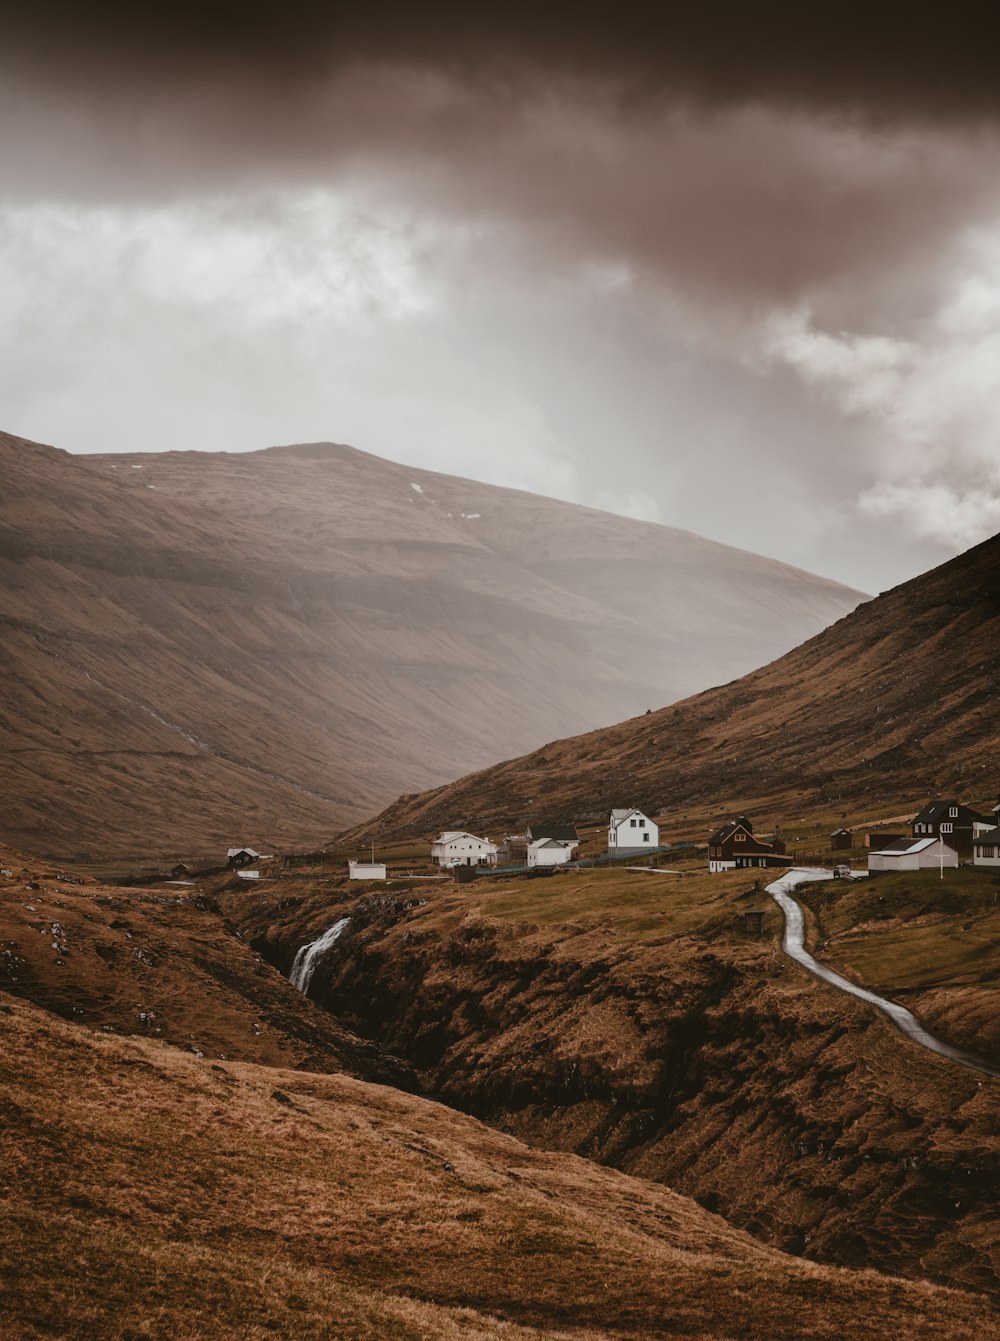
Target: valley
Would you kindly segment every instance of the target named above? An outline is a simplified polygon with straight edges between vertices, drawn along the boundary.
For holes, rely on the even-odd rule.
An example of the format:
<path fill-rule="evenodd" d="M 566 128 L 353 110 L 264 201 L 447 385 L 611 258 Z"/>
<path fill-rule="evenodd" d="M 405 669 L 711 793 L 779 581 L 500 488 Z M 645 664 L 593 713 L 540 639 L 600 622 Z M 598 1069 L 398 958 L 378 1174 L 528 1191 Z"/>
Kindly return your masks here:
<path fill-rule="evenodd" d="M 350 921 L 315 973 L 309 992 L 340 1021 L 413 1065 L 427 1093 L 542 1148 L 566 1150 L 676 1188 L 767 1243 L 811 1259 L 949 1282 L 1000 1294 L 998 1083 L 955 1066 L 907 1042 L 874 1010 L 816 981 L 779 953 L 780 913 L 747 872 L 669 877 L 610 870 L 566 872 L 543 882 L 485 880 L 472 887 L 373 888 L 366 894 L 283 878 L 275 890 L 221 896 L 222 907 L 268 960 L 286 972 L 297 948 L 338 918 Z M 995 999 L 996 950 L 975 989 L 983 1003 Z M 949 1019 L 951 1042 L 986 1052 L 990 1039 L 967 1033 Z M 748 936 L 742 928 L 745 909 L 764 911 L 764 936 Z"/>

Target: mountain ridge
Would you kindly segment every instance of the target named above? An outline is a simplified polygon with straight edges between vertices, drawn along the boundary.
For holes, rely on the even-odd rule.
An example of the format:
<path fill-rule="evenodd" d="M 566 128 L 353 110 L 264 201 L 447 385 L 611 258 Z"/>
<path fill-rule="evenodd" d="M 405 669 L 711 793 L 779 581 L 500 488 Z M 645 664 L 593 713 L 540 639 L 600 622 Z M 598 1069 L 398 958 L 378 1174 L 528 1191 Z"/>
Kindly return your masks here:
<path fill-rule="evenodd" d="M 344 841 L 422 833 L 440 826 L 519 825 L 529 818 L 600 819 L 613 804 L 634 803 L 655 814 L 708 824 L 737 811 L 762 812 L 773 821 L 809 814 L 846 813 L 849 807 L 907 804 L 936 789 L 985 797 L 1000 784 L 1000 727 L 991 713 L 1000 683 L 1000 534 L 949 561 L 862 604 L 795 649 L 747 675 L 671 705 L 600 730 L 549 742 L 536 750 L 417 796 L 401 798 L 367 824 L 342 835 Z"/>
<path fill-rule="evenodd" d="M 8 698 L 0 730 L 8 766 L 2 790 L 10 843 L 56 856 L 202 855 L 232 845 L 314 847 L 335 829 L 364 819 L 401 791 L 419 790 L 547 739 L 662 702 L 763 659 L 852 606 L 860 594 L 779 564 L 658 526 L 380 460 L 350 447 L 310 444 L 244 453 L 168 452 L 81 456 L 0 434 L 0 652 Z"/>

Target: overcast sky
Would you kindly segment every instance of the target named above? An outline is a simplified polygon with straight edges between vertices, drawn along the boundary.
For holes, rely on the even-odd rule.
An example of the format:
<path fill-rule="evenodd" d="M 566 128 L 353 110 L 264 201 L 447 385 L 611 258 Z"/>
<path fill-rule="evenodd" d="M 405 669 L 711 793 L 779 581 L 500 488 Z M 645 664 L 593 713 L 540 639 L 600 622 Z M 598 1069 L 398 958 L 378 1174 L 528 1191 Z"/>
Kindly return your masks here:
<path fill-rule="evenodd" d="M 561 11 L 511 3 L 479 15 L 468 4 L 120 6 L 39 3 L 0 20 L 0 428 L 75 451 L 255 448 L 294 441 L 339 440 L 383 456 L 686 527 L 877 592 L 1000 530 L 1000 93 L 989 7 L 968 5 L 923 21 L 910 5 L 851 5 L 623 3 Z"/>

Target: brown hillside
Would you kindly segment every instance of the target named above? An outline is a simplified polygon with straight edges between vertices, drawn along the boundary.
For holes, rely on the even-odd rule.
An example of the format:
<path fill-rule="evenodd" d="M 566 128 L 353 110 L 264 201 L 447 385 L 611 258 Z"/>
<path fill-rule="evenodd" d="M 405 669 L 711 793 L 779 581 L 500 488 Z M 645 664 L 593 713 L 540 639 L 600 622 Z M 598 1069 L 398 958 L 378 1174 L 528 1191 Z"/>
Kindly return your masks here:
<path fill-rule="evenodd" d="M 878 1012 L 811 977 L 779 952 L 780 912 L 743 871 L 674 877 L 598 869 L 568 873 L 543 881 L 482 881 L 468 889 L 448 884 L 431 887 L 417 907 L 411 893 L 297 890 L 294 881 L 228 901 L 226 910 L 268 960 L 286 972 L 298 947 L 344 916 L 350 922 L 316 971 L 309 992 L 342 1023 L 414 1065 L 426 1092 L 538 1146 L 573 1152 L 676 1188 L 766 1243 L 818 1261 L 958 1284 L 1000 1297 L 1000 1085 L 907 1041 Z M 745 909 L 765 910 L 765 937 L 748 937 L 741 929 Z M 994 1036 L 958 1035 L 954 1041 L 986 1051 Z M 995 1006 L 995 979 L 986 972 L 978 993 Z"/>
<path fill-rule="evenodd" d="M 0 434 L 0 672 L 5 686 L 0 729 L 4 837 L 21 847 L 59 855 L 206 854 L 235 842 L 305 848 L 380 808 L 401 791 L 428 787 L 549 738 L 598 725 L 751 669 L 853 607 L 859 594 L 796 570 L 674 530 L 385 462 L 346 447 L 319 445 L 231 455 L 191 452 L 83 458 Z"/>
<path fill-rule="evenodd" d="M 345 1071 L 364 1079 L 413 1088 L 412 1069 L 346 1030 L 294 988 L 223 922 L 210 899 L 191 886 L 165 883 L 148 888 L 122 888 L 71 876 L 0 846 L 0 990 L 25 999 L 78 1024 L 112 1033 L 153 1037 L 208 1058 L 323 1071 Z"/>
<path fill-rule="evenodd" d="M 18 1001 L 0 1004 L 0 1101 L 4 1115 L 4 1157 L 0 1164 L 0 1304 L 4 1341 L 126 1341 L 166 1337 L 197 1341 L 264 1338 L 426 1341 L 525 1341 L 542 1336 L 571 1341 L 688 1337 L 692 1341 L 852 1341 L 885 1334 L 930 1341 L 995 1341 L 1000 1331 L 982 1301 L 956 1290 L 815 1266 L 766 1248 L 669 1190 L 567 1156 L 541 1153 L 438 1105 L 353 1080 L 186 1057 L 156 1042 L 92 1034 Z"/>
<path fill-rule="evenodd" d="M 404 835 L 470 825 L 493 831 L 529 818 L 603 820 L 612 806 L 634 804 L 665 817 L 664 841 L 671 840 L 671 819 L 703 834 L 708 824 L 739 809 L 780 820 L 881 807 L 886 814 L 908 809 L 934 791 L 980 798 L 995 795 L 1000 778 L 1000 541 L 999 535 L 938 568 L 864 604 L 792 652 L 737 681 L 610 728 L 559 741 L 418 796 L 404 796 L 369 824 L 344 837 Z"/>

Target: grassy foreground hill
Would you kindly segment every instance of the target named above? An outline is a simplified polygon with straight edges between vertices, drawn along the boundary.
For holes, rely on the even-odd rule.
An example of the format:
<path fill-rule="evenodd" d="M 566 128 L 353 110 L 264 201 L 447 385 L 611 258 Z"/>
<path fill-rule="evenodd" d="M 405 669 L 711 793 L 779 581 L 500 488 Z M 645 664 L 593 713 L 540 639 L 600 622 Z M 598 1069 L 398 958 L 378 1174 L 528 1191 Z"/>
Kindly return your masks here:
<path fill-rule="evenodd" d="M 81 457 L 0 433 L 0 668 L 5 692 L 0 718 L 2 837 L 20 848 L 62 856 L 215 855 L 232 843 L 306 848 L 376 810 L 401 791 L 430 786 L 549 737 L 594 726 L 751 669 L 854 606 L 859 592 L 685 532 L 395 464 L 332 443 L 237 454 L 189 452 Z M 715 623 L 721 610 L 732 635 L 720 640 Z"/>
<path fill-rule="evenodd" d="M 674 836 L 671 826 L 697 827 L 702 838 L 714 822 L 740 811 L 777 821 L 861 811 L 885 815 L 911 811 L 930 793 L 982 798 L 996 795 L 1000 773 L 1000 535 L 953 560 L 866 603 L 785 656 L 733 682 L 612 727 L 561 740 L 422 794 L 404 796 L 374 819 L 342 835 L 342 844 L 467 826 L 491 833 L 535 819 L 605 820 L 612 806 L 635 805 L 664 818 L 666 842 Z"/>
<path fill-rule="evenodd" d="M 159 1042 L 95 1034 L 19 1001 L 0 997 L 0 1099 L 4 1115 L 4 1157 L 0 1164 L 0 1303 L 4 1341 L 167 1341 L 255 1341 L 268 1336 L 415 1341 L 646 1338 L 689 1336 L 694 1341 L 798 1341 L 805 1336 L 840 1341 L 889 1333 L 926 1341 L 993 1341 L 1000 1329 L 982 1301 L 960 1291 L 817 1266 L 768 1249 L 667 1189 L 568 1156 L 541 1153 L 436 1104 L 347 1078 L 196 1059 Z"/>
<path fill-rule="evenodd" d="M 714 875 L 597 869 L 567 872 L 543 881 L 503 878 L 474 884 L 360 888 L 291 879 L 223 898 L 226 912 L 270 962 L 287 971 L 298 948 L 344 917 L 349 922 L 316 971 L 309 992 L 343 1024 L 414 1066 L 425 1091 L 537 1146 L 574 1152 L 676 1188 L 766 1243 L 819 1261 L 959 1284 L 1000 1297 L 1000 1084 L 906 1041 L 876 1010 L 812 978 L 780 953 L 780 912 L 746 870 Z M 979 1035 L 973 1000 L 986 1012 L 997 993 L 987 971 L 975 989 L 955 961 L 964 1008 L 948 1018 L 950 1040 L 992 1058 L 991 1034 Z M 743 915 L 748 909 L 765 912 L 764 936 L 747 935 Z"/>

